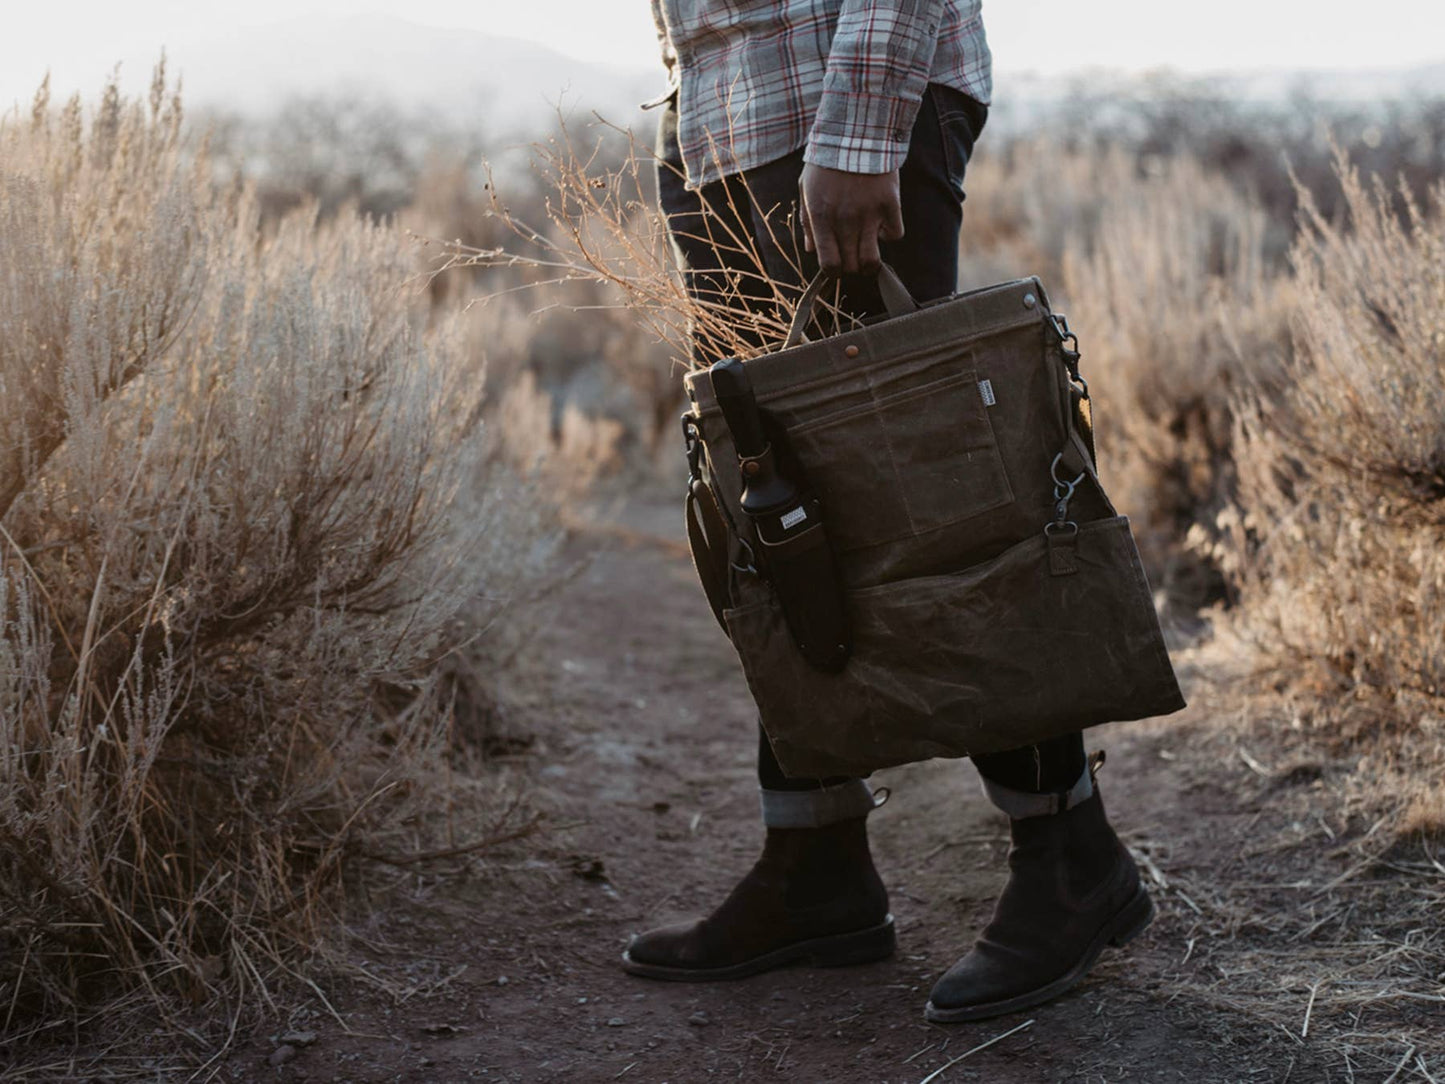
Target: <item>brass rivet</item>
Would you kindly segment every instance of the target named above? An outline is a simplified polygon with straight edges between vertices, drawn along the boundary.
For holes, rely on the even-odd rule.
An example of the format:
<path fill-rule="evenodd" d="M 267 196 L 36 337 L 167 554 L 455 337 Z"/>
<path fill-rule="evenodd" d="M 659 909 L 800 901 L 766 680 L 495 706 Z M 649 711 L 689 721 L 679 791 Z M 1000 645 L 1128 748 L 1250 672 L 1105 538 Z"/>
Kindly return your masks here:
<path fill-rule="evenodd" d="M 1031 309 L 1035 307 L 1037 303 L 1035 295 L 1031 293 L 1026 293 L 1023 298 L 1023 304 L 1025 308 Z"/>
<path fill-rule="evenodd" d="M 855 345 L 849 345 L 844 348 L 844 353 L 847 358 L 856 358 L 859 353 L 859 348 Z"/>
<path fill-rule="evenodd" d="M 755 461 L 749 461 L 744 464 L 743 469 L 744 474 L 750 477 L 757 475 L 761 468 L 759 463 Z"/>

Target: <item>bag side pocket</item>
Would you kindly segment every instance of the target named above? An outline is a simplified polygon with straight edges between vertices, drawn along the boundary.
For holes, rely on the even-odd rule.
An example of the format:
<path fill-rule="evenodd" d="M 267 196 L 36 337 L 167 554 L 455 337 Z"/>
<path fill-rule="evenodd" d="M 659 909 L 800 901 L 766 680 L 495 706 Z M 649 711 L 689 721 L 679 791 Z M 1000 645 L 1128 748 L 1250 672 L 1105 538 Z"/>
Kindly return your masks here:
<path fill-rule="evenodd" d="M 779 611 L 761 586 L 724 617 L 779 762 L 788 774 L 808 776 L 855 774 L 935 756 L 961 756 L 1011 749 L 1106 722 L 1168 714 L 1184 706 L 1126 517 L 1083 523 L 1078 534 L 1076 574 L 1049 576 L 1047 546 L 1042 532 L 1010 548 L 995 559 L 954 574 L 911 578 L 847 593 L 855 639 L 853 655 L 844 671 L 831 676 L 810 669 L 790 642 Z"/>

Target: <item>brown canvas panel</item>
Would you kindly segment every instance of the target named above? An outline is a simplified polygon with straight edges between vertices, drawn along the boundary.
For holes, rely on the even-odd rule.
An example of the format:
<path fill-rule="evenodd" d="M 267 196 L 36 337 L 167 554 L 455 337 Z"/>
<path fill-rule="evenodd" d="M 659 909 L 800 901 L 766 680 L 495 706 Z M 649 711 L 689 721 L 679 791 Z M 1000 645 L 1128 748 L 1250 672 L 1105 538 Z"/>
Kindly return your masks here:
<path fill-rule="evenodd" d="M 841 675 L 826 675 L 809 668 L 790 639 L 770 586 L 751 573 L 734 571 L 727 592 L 725 621 L 782 767 L 798 775 L 852 774 L 918 759 L 1003 750 L 1103 722 L 1165 714 L 1183 706 L 1127 520 L 1117 516 L 1093 470 L 1091 447 L 1044 291 L 1037 279 L 1024 279 L 952 298 L 836 336 L 747 361 L 759 405 L 786 430 L 799 464 L 821 499 L 855 629 L 854 655 Z M 705 373 L 687 377 L 694 419 L 705 446 L 705 475 L 728 522 L 746 533 L 735 454 Z M 1063 453 L 1059 469 L 1066 477 L 1084 476 L 1068 507 L 1069 528 L 1048 539 L 1044 529 L 1055 517 L 1055 458 Z"/>

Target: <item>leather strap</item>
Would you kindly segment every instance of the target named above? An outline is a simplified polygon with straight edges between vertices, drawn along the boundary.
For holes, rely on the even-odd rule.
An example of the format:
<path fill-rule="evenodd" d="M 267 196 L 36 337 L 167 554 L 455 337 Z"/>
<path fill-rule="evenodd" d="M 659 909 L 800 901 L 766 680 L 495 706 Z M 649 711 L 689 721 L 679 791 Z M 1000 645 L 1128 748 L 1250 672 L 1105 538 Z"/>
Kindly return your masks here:
<path fill-rule="evenodd" d="M 822 289 L 835 278 L 820 270 L 808 285 L 800 298 L 782 348 L 787 349 L 794 347 L 805 341 L 805 329 L 811 319 Z M 887 314 L 891 317 L 902 316 L 917 311 L 919 306 L 895 272 L 887 263 L 880 265 L 878 276 L 878 286 Z"/>
<path fill-rule="evenodd" d="M 1045 531 L 1049 566 L 1051 575 L 1059 576 L 1076 574 L 1079 570 L 1077 549 L 1079 529 L 1076 523 L 1068 522 L 1061 525 L 1052 523 L 1046 526 Z"/>
<path fill-rule="evenodd" d="M 728 534 L 712 490 L 700 477 L 691 481 L 686 500 L 686 522 L 689 547 L 695 568 L 713 614 L 725 633 L 728 629 L 723 614 L 729 600 L 729 573 Z"/>
<path fill-rule="evenodd" d="M 1089 456 L 1089 461 L 1097 470 L 1097 458 L 1094 437 L 1092 406 L 1092 401 L 1080 388 L 1070 383 L 1071 414 L 1070 419 L 1074 429 L 1080 436 Z"/>

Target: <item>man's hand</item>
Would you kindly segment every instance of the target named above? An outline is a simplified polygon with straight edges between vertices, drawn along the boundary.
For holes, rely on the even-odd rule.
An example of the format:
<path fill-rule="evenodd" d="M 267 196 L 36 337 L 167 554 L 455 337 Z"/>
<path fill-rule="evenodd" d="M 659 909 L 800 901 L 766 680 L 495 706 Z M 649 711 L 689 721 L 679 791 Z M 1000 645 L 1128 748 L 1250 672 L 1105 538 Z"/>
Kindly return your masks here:
<path fill-rule="evenodd" d="M 898 240 L 904 235 L 897 170 L 882 174 L 861 174 L 844 172 L 809 163 L 804 166 L 799 182 L 806 250 L 816 252 L 823 270 L 832 273 L 875 273 L 880 265 L 879 240 Z"/>

